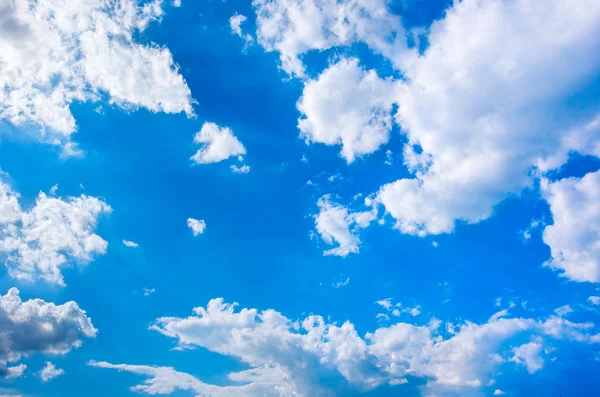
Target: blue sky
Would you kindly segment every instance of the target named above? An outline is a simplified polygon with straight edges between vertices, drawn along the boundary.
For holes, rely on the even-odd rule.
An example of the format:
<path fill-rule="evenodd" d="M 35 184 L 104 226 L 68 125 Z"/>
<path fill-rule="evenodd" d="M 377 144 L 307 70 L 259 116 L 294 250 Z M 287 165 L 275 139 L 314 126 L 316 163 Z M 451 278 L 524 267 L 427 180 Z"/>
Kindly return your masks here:
<path fill-rule="evenodd" d="M 529 0 L 397 1 L 377 0 L 119 1 L 0 0 L 0 257 L 0 396 L 120 396 L 143 395 L 199 396 L 595 396 L 600 388 L 600 329 L 600 102 L 600 8 L 596 1 L 552 1 L 542 10 Z"/>

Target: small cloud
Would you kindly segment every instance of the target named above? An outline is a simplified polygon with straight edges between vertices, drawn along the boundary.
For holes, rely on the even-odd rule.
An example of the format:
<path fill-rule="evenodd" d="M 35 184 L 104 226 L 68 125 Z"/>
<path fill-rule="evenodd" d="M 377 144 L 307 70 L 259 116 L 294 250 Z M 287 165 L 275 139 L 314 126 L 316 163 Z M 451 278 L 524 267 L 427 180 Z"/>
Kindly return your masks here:
<path fill-rule="evenodd" d="M 245 48 L 246 48 L 253 43 L 254 39 L 250 34 L 244 34 L 241 25 L 247 20 L 247 16 L 236 13 L 229 19 L 230 28 L 232 33 L 243 39 L 245 43 Z"/>
<path fill-rule="evenodd" d="M 555 309 L 555 313 L 559 316 L 562 317 L 568 314 L 573 312 L 573 309 L 569 306 L 571 305 L 565 305 Z"/>
<path fill-rule="evenodd" d="M 391 306 L 392 308 L 391 298 L 387 298 L 385 299 L 376 301 L 375 303 L 383 307 L 387 310 L 390 310 Z"/>
<path fill-rule="evenodd" d="M 587 300 L 594 305 L 600 305 L 600 297 L 598 296 L 589 296 Z"/>
<path fill-rule="evenodd" d="M 344 280 L 336 282 L 334 282 L 333 287 L 336 288 L 340 288 L 348 285 L 350 281 L 350 278 L 348 277 L 347 276 Z"/>
<path fill-rule="evenodd" d="M 493 394 L 494 396 L 503 395 L 506 393 L 499 389 L 496 389 Z"/>
<path fill-rule="evenodd" d="M 122 240 L 122 242 L 125 246 L 133 248 L 135 248 L 139 247 L 139 244 L 135 242 L 127 240 Z"/>
<path fill-rule="evenodd" d="M 392 151 L 388 149 L 386 152 L 386 160 L 383 162 L 387 165 L 392 165 L 393 161 L 393 153 Z"/>
<path fill-rule="evenodd" d="M 398 317 L 399 317 L 401 313 L 400 312 L 398 309 L 393 309 L 392 311 L 392 315 Z"/>
<path fill-rule="evenodd" d="M 308 161 L 309 161 L 307 157 L 303 154 L 300 160 L 303 163 L 308 163 Z"/>
<path fill-rule="evenodd" d="M 46 366 L 41 370 L 40 376 L 43 382 L 47 382 L 59 376 L 64 374 L 66 372 L 62 369 L 57 369 L 54 364 L 50 362 L 46 362 Z"/>
<path fill-rule="evenodd" d="M 250 172 L 251 168 L 251 167 L 247 165 L 243 165 L 240 167 L 239 167 L 236 165 L 231 165 L 230 168 L 233 173 L 241 173 L 246 174 Z"/>
<path fill-rule="evenodd" d="M 193 141 L 202 146 L 190 159 L 198 164 L 207 164 L 220 162 L 232 157 L 237 157 L 239 159 L 246 154 L 246 150 L 242 143 L 235 136 L 230 128 L 226 127 L 221 127 L 214 123 L 209 122 L 205 122 L 199 132 L 195 136 Z"/>
<path fill-rule="evenodd" d="M 494 306 L 496 307 L 500 307 L 501 305 L 502 299 L 501 297 L 497 297 L 495 301 L 495 302 Z"/>
<path fill-rule="evenodd" d="M 51 187 L 50 191 L 50 195 L 55 195 L 58 189 L 58 184 L 55 184 L 55 185 Z"/>
<path fill-rule="evenodd" d="M 95 112 L 100 115 L 104 115 L 103 107 L 100 105 L 98 106 L 94 109 L 94 113 Z"/>
<path fill-rule="evenodd" d="M 187 223 L 188 227 L 192 230 L 194 237 L 199 236 L 197 235 L 203 234 L 206 228 L 206 224 L 204 220 L 197 220 L 192 218 L 188 218 Z"/>
<path fill-rule="evenodd" d="M 395 386 L 398 385 L 407 384 L 408 382 L 409 381 L 405 378 L 400 378 L 402 379 L 394 379 L 389 382 L 390 387 L 391 386 Z"/>
<path fill-rule="evenodd" d="M 433 241 L 432 244 L 433 247 L 436 248 L 437 248 L 439 244 L 435 241 Z"/>
<path fill-rule="evenodd" d="M 172 2 L 172 6 L 175 7 L 180 7 L 181 5 L 181 0 L 173 0 Z"/>
<path fill-rule="evenodd" d="M 389 321 L 389 317 L 388 315 L 383 313 L 380 313 L 376 315 L 376 319 L 380 321 L 386 320 L 384 321 Z"/>
<path fill-rule="evenodd" d="M 155 292 L 155 289 L 153 288 L 145 288 L 144 286 L 143 290 L 144 292 L 144 296 L 149 296 Z"/>
<path fill-rule="evenodd" d="M 6 379 L 14 379 L 18 378 L 22 376 L 27 367 L 25 364 L 18 364 L 20 365 L 9 367 L 5 367 L 5 373 L 3 374 L 3 378 Z M 0 390 L 0 395 L 1 393 L 1 388 Z"/>

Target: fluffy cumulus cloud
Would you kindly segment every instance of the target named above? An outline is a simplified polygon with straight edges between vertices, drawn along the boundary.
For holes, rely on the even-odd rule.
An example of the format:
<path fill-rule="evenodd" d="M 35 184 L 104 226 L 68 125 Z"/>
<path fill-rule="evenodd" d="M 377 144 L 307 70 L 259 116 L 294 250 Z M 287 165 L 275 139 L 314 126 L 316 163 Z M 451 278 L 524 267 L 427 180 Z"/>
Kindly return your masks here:
<path fill-rule="evenodd" d="M 543 241 L 551 248 L 551 258 L 547 263 L 550 267 L 562 271 L 564 276 L 576 281 L 600 282 L 600 170 L 586 175 L 582 179 L 570 178 L 554 182 L 542 181 L 542 187 L 543 195 L 549 204 L 554 223 L 545 227 L 543 234 Z"/>
<path fill-rule="evenodd" d="M 591 323 L 574 323 L 555 315 L 544 318 L 508 318 L 506 314 L 493 316 L 486 322 L 479 324 L 467 322 L 452 327 L 453 333 L 445 332 L 441 321 L 433 318 L 426 324 L 420 325 L 400 322 L 360 336 L 352 323 L 347 321 L 340 325 L 328 322 L 319 315 L 311 315 L 303 320 L 293 321 L 274 310 L 236 309 L 237 304 L 227 304 L 221 298 L 211 300 L 206 307 L 196 307 L 192 316 L 184 318 L 170 317 L 159 318 L 151 328 L 169 337 L 176 339 L 180 348 L 201 348 L 238 359 L 251 367 L 247 370 L 230 374 L 229 378 L 235 386 L 208 385 L 187 374 L 178 372 L 172 368 L 101 363 L 90 363 L 95 366 L 133 372 L 149 377 L 144 383 L 132 388 L 136 391 L 151 394 L 167 394 L 179 389 L 192 391 L 200 395 L 213 396 L 237 395 L 244 396 L 311 396 L 328 395 L 332 391 L 318 381 L 326 374 L 327 379 L 338 379 L 360 390 L 369 390 L 386 383 L 398 387 L 411 381 L 407 376 L 420 378 L 426 382 L 422 392 L 437 395 L 461 395 L 465 392 L 479 390 L 493 380 L 496 373 L 510 365 L 518 371 L 522 362 L 532 373 L 544 364 L 534 357 L 538 346 L 522 344 L 522 338 L 530 338 L 541 346 L 554 339 L 570 340 L 590 344 L 600 342 L 600 337 Z"/>
<path fill-rule="evenodd" d="M 187 224 L 190 229 L 191 229 L 194 236 L 195 237 L 199 235 L 204 233 L 206 228 L 206 224 L 204 220 L 199 220 L 192 218 L 188 218 L 187 220 Z"/>
<path fill-rule="evenodd" d="M 59 376 L 64 374 L 66 372 L 62 369 L 56 368 L 54 364 L 50 362 L 46 362 L 45 366 L 42 370 L 40 374 L 40 376 L 43 382 L 47 382 Z"/>
<path fill-rule="evenodd" d="M 84 0 L 80 1 L 58 0 L 1 0 L 0 6 L 0 77 L 0 118 L 18 126 L 29 124 L 40 130 L 42 141 L 57 144 L 66 144 L 71 134 L 76 131 L 76 122 L 69 108 L 74 101 L 94 101 L 106 94 L 111 104 L 127 109 L 146 108 L 154 112 L 193 114 L 191 94 L 168 49 L 155 45 L 144 45 L 136 42 L 134 38 L 152 22 L 160 20 L 164 13 L 162 0 L 143 1 L 131 0 Z"/>
<path fill-rule="evenodd" d="M 387 11 L 389 0 L 252 0 L 256 13 L 257 41 L 266 51 L 279 53 L 282 69 L 290 75 L 305 77 L 305 68 L 300 56 L 312 50 L 320 51 L 339 46 L 347 46 L 357 42 L 364 42 L 374 51 L 388 58 L 398 66 L 406 64 L 413 54 L 406 46 L 405 33 L 399 18 Z"/>
<path fill-rule="evenodd" d="M 394 101 L 394 83 L 388 79 L 381 79 L 374 70 L 366 71 L 360 67 L 358 59 L 342 59 L 327 69 L 316 79 L 307 82 L 297 106 L 302 115 L 298 123 L 301 135 L 308 143 L 312 142 L 342 146 L 341 155 L 350 164 L 356 157 L 374 152 L 382 145 L 387 143 L 392 126 L 392 105 Z"/>
<path fill-rule="evenodd" d="M 0 174 L 0 254 L 4 257 L 9 276 L 19 279 L 30 280 L 40 279 L 63 286 L 65 285 L 61 269 L 74 263 L 87 265 L 95 255 L 105 254 L 107 247 L 107 242 L 94 232 L 99 216 L 112 211 L 109 205 L 97 198 L 84 195 L 65 199 L 50 197 L 40 192 L 33 207 L 28 210 L 23 210 L 18 201 L 19 195 L 5 182 L 6 174 Z"/>
<path fill-rule="evenodd" d="M 326 244 L 338 246 L 325 251 L 324 254 L 344 257 L 351 253 L 359 253 L 360 239 L 357 234 L 359 229 L 367 227 L 376 217 L 377 213 L 375 209 L 364 212 L 353 212 L 344 206 L 331 201 L 330 196 L 326 195 L 318 200 L 319 213 L 314 216 L 316 230 Z"/>
<path fill-rule="evenodd" d="M 221 127 L 214 123 L 206 122 L 198 133 L 194 136 L 194 142 L 202 146 L 191 158 L 196 164 L 204 164 L 220 162 L 234 156 L 242 156 L 246 154 L 246 149 L 233 133 L 228 127 Z"/>
<path fill-rule="evenodd" d="M 553 0 L 545 3 L 545 8 L 535 7 L 530 1 L 466 0 L 454 3 L 443 18 L 429 27 L 429 48 L 403 71 L 407 81 L 399 86 L 397 100 L 399 109 L 395 118 L 409 139 L 404 149 L 404 162 L 415 175 L 415 179 L 402 179 L 381 187 L 378 199 L 396 220 L 396 226 L 404 233 L 421 235 L 451 232 L 457 221 L 475 223 L 490 216 L 495 205 L 510 195 L 519 193 L 532 182 L 531 169 L 539 164 L 542 171 L 548 166 L 548 159 L 581 146 L 573 136 L 579 136 L 571 130 L 582 123 L 568 107 L 568 98 L 584 89 L 596 76 L 600 63 L 600 53 L 594 50 L 600 45 L 600 3 L 592 0 L 575 3 L 562 0 Z M 587 130 L 595 130 L 596 124 L 588 121 Z"/>
<path fill-rule="evenodd" d="M 7 367 L 7 363 L 18 361 L 22 358 L 33 354 L 40 353 L 55 355 L 62 355 L 80 346 L 85 338 L 92 338 L 96 336 L 97 332 L 85 312 L 73 301 L 58 305 L 38 299 L 29 300 L 24 302 L 21 300 L 19 290 L 12 288 L 4 296 L 0 296 L 0 360 L 0 376 L 15 374 L 15 367 L 21 375 L 26 366 Z"/>

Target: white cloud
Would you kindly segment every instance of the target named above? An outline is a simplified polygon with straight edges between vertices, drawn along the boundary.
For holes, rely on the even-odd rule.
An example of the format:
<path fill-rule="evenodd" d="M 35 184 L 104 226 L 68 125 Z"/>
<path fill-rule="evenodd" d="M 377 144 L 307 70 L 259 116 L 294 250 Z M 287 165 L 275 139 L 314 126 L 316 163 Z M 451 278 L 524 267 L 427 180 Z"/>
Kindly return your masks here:
<path fill-rule="evenodd" d="M 232 33 L 238 36 L 244 40 L 246 46 L 250 45 L 254 41 L 253 37 L 249 34 L 244 34 L 242 31 L 241 25 L 247 20 L 246 16 L 236 13 L 229 19 L 230 26 Z"/>
<path fill-rule="evenodd" d="M 135 0 L 85 0 L 79 1 L 57 0 L 33 2 L 26 0 L 13 0 L 0 4 L 0 13 L 3 17 L 0 26 L 0 47 L 4 48 L 0 56 L 0 118 L 18 126 L 33 125 L 40 130 L 39 139 L 47 143 L 66 145 L 72 133 L 76 131 L 76 122 L 69 108 L 73 102 L 96 101 L 106 94 L 111 104 L 130 110 L 144 107 L 154 112 L 181 113 L 193 114 L 191 94 L 168 49 L 157 46 L 137 44 L 134 38 L 152 22 L 159 21 L 164 13 L 161 0 L 154 0 L 141 5 Z"/>
<path fill-rule="evenodd" d="M 375 152 L 382 145 L 387 143 L 392 126 L 392 105 L 394 101 L 394 83 L 389 79 L 381 79 L 374 70 L 366 71 L 359 66 L 358 59 L 342 59 L 323 72 L 317 79 L 306 82 L 302 96 L 298 102 L 297 107 L 302 116 L 298 121 L 298 126 L 306 143 L 316 142 L 331 145 L 342 145 L 341 156 L 350 164 L 357 157 Z"/>
<path fill-rule="evenodd" d="M 128 247 L 132 248 L 136 248 L 139 247 L 139 244 L 135 242 L 127 240 L 122 240 L 123 244 Z"/>
<path fill-rule="evenodd" d="M 112 212 L 110 206 L 97 198 L 84 195 L 78 197 L 58 198 L 49 197 L 40 192 L 33 207 L 28 210 L 22 210 L 18 202 L 18 193 L 14 192 L 4 180 L 6 176 L 0 175 L 0 252 L 6 259 L 5 264 L 11 277 L 27 280 L 40 279 L 63 286 L 64 282 L 61 269 L 74 263 L 87 264 L 97 255 L 105 254 L 108 243 L 94 232 L 100 214 Z"/>
<path fill-rule="evenodd" d="M 25 369 L 24 365 L 7 369 L 6 363 L 19 361 L 23 357 L 38 353 L 54 355 L 62 355 L 81 345 L 84 338 L 94 338 L 97 333 L 86 313 L 73 301 L 60 305 L 38 299 L 22 302 L 19 295 L 19 289 L 11 288 L 6 295 L 0 297 L 0 348 L 0 376 L 15 375 Z"/>
<path fill-rule="evenodd" d="M 387 298 L 385 299 L 376 301 L 375 303 L 381 306 L 387 310 L 389 311 L 392 307 L 392 302 L 391 304 L 392 299 L 391 298 Z"/>
<path fill-rule="evenodd" d="M 236 386 L 221 386 L 206 384 L 189 374 L 176 371 L 174 368 L 142 365 L 112 364 L 111 363 L 90 361 L 88 365 L 99 368 L 115 369 L 121 371 L 125 371 L 150 377 L 142 384 L 132 387 L 131 390 L 138 393 L 144 393 L 150 395 L 163 394 L 170 394 L 178 390 L 187 390 L 204 397 L 228 397 L 232 396 L 247 397 L 273 397 L 296 396 L 288 386 L 282 385 L 290 376 L 277 368 L 266 367 L 229 374 L 229 379 L 233 382 L 242 382 L 247 384 Z"/>
<path fill-rule="evenodd" d="M 194 237 L 204 233 L 206 228 L 206 224 L 204 220 L 197 220 L 192 218 L 188 218 L 187 223 L 188 227 L 192 230 Z"/>
<path fill-rule="evenodd" d="M 222 161 L 234 156 L 241 156 L 246 154 L 246 150 L 240 141 L 236 138 L 231 130 L 227 127 L 220 127 L 214 123 L 209 122 L 205 122 L 200 131 L 194 136 L 194 142 L 203 146 L 191 158 L 195 163 L 200 164 L 214 163 Z"/>
<path fill-rule="evenodd" d="M 493 395 L 497 396 L 499 395 L 503 395 L 506 393 L 499 389 L 496 389 L 493 394 Z"/>
<path fill-rule="evenodd" d="M 573 312 L 573 310 L 570 305 L 565 305 L 555 309 L 555 312 L 558 316 L 563 317 Z"/>
<path fill-rule="evenodd" d="M 274 310 L 236 309 L 237 304 L 227 304 L 220 298 L 211 300 L 206 307 L 198 307 L 193 310 L 194 314 L 186 318 L 168 317 L 159 318 L 151 328 L 169 337 L 176 339 L 180 348 L 201 347 L 220 354 L 236 358 L 250 366 L 250 371 L 274 371 L 282 375 L 269 377 L 276 380 L 260 393 L 278 396 L 288 395 L 301 396 L 327 395 L 326 387 L 318 382 L 319 374 L 335 371 L 354 387 L 361 389 L 370 389 L 386 383 L 393 384 L 405 383 L 406 375 L 425 379 L 427 390 L 450 390 L 449 395 L 463 395 L 460 390 L 473 390 L 488 384 L 501 365 L 512 360 L 525 365 L 532 371 L 539 369 L 541 364 L 534 356 L 537 347 L 514 344 L 527 336 L 541 346 L 548 339 L 559 339 L 590 343 L 600 343 L 600 335 L 595 333 L 593 324 L 573 323 L 556 316 L 541 319 L 492 317 L 486 323 L 478 324 L 467 321 L 454 327 L 454 334 L 449 336 L 441 330 L 441 321 L 431 317 L 428 326 L 400 322 L 360 337 L 351 322 L 347 321 L 340 325 L 326 322 L 321 316 L 311 315 L 303 320 L 293 321 Z M 149 368 L 145 374 L 153 378 L 135 389 L 150 394 L 159 390 L 154 384 L 173 384 Z M 244 387 L 258 387 L 257 380 L 263 377 L 243 377 L 247 382 Z M 206 395 L 222 395 L 225 391 L 216 387 Z M 169 369 L 170 378 L 179 379 Z M 278 394 L 281 389 L 290 392 Z M 190 389 L 199 392 L 207 389 Z M 240 375 L 232 374 L 230 380 Z M 166 386 L 163 390 L 174 390 Z"/>
<path fill-rule="evenodd" d="M 24 364 L 20 364 L 18 365 L 9 367 L 5 367 L 5 373 L 3 377 L 5 379 L 13 379 L 21 377 L 27 368 L 28 367 Z M 0 380 L 2 377 L 2 369 L 0 369 Z"/>
<path fill-rule="evenodd" d="M 600 305 L 600 297 L 598 296 L 589 296 L 588 299 L 588 301 L 595 305 Z"/>
<path fill-rule="evenodd" d="M 251 168 L 250 166 L 246 165 L 239 166 L 235 165 L 231 165 L 230 168 L 233 173 L 239 173 L 246 174 L 250 172 Z"/>
<path fill-rule="evenodd" d="M 333 287 L 335 288 L 339 288 L 347 286 L 350 282 L 350 277 L 346 277 L 346 278 L 339 281 L 333 283 Z"/>
<path fill-rule="evenodd" d="M 572 135 L 569 129 L 581 124 L 580 113 L 569 108 L 568 101 L 592 81 L 600 64 L 600 54 L 596 49 L 600 44 L 600 2 L 585 0 L 575 4 L 562 0 L 547 1 L 543 8 L 531 6 L 529 1 L 466 0 L 454 3 L 447 11 L 444 18 L 434 23 L 429 30 L 429 48 L 403 71 L 407 82 L 399 84 L 397 99 L 399 105 L 396 120 L 409 139 L 404 151 L 404 162 L 415 175 L 415 179 L 402 179 L 383 186 L 379 193 L 379 200 L 396 220 L 396 227 L 404 233 L 419 235 L 447 233 L 453 230 L 456 222 L 476 223 L 491 216 L 495 205 L 510 195 L 518 194 L 532 183 L 531 168 L 537 165 L 544 171 L 544 159 L 565 151 L 564 137 Z M 559 39 L 549 40 L 558 31 L 562 32 Z M 563 159 L 552 166 L 562 164 Z"/>
<path fill-rule="evenodd" d="M 529 342 L 531 343 L 524 344 L 514 349 L 514 356 L 511 360 L 519 364 L 526 366 L 529 373 L 532 374 L 543 368 L 544 362 L 543 358 L 541 356 L 543 349 L 542 345 L 536 342 Z"/>
<path fill-rule="evenodd" d="M 58 184 L 55 184 L 55 185 L 51 187 L 50 191 L 50 195 L 55 195 L 58 189 Z"/>
<path fill-rule="evenodd" d="M 564 276 L 576 281 L 600 282 L 600 171 L 585 175 L 582 179 L 569 178 L 554 182 L 542 181 L 542 187 L 543 195 L 550 207 L 554 223 L 545 227 L 543 234 L 543 241 L 551 248 L 551 257 L 546 264 L 554 269 L 561 270 Z"/>
<path fill-rule="evenodd" d="M 156 290 L 153 288 L 147 288 L 145 287 L 143 288 L 144 296 L 149 296 L 155 292 Z"/>
<path fill-rule="evenodd" d="M 172 3 L 173 7 L 180 7 L 182 4 L 181 0 L 173 0 Z"/>
<path fill-rule="evenodd" d="M 64 374 L 66 372 L 62 369 L 60 369 L 56 368 L 54 364 L 50 362 L 46 362 L 46 363 L 45 367 L 41 370 L 40 376 L 43 382 L 47 382 L 59 376 Z"/>
<path fill-rule="evenodd" d="M 367 227 L 376 217 L 376 211 L 356 212 L 351 212 L 345 207 L 330 201 L 330 196 L 326 195 L 318 200 L 319 213 L 314 216 L 315 220 L 315 226 L 317 231 L 325 242 L 330 245 L 337 244 L 337 247 L 324 251 L 324 255 L 331 255 L 344 257 L 351 253 L 359 253 L 360 240 L 357 234 L 358 229 Z"/>
<path fill-rule="evenodd" d="M 320 51 L 339 46 L 348 46 L 356 42 L 364 42 L 374 51 L 390 59 L 398 66 L 405 64 L 414 54 L 406 49 L 405 33 L 399 18 L 389 13 L 387 9 L 389 0 L 252 0 L 256 12 L 257 40 L 268 52 L 275 51 L 279 53 L 282 69 L 292 76 L 305 77 L 305 69 L 300 57 L 311 50 Z"/>

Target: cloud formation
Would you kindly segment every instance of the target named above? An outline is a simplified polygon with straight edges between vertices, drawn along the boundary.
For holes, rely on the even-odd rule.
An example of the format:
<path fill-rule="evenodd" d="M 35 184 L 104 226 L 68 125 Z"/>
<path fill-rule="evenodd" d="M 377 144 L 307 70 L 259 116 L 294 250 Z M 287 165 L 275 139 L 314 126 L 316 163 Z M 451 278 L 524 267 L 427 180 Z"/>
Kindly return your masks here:
<path fill-rule="evenodd" d="M 42 1 L 7 0 L 0 2 L 0 45 L 3 49 L 0 58 L 0 117 L 17 126 L 33 125 L 41 133 L 35 135 L 43 142 L 63 145 L 67 153 L 69 137 L 77 130 L 76 122 L 69 108 L 73 102 L 97 101 L 105 94 L 111 104 L 128 110 L 142 108 L 155 112 L 177 113 L 182 112 L 193 115 L 191 92 L 178 69 L 169 50 L 155 44 L 145 45 L 136 42 L 135 37 L 151 23 L 160 20 L 164 14 L 162 0 L 154 0 L 141 4 L 136 0 L 83 0 L 79 1 L 57 0 Z"/>
<path fill-rule="evenodd" d="M 66 372 L 62 369 L 60 369 L 56 368 L 54 364 L 50 362 L 46 362 L 45 366 L 42 370 L 40 374 L 40 376 L 43 382 L 47 382 L 59 376 L 64 374 Z"/>
<path fill-rule="evenodd" d="M 39 299 L 34 299 L 23 302 L 20 297 L 19 290 L 12 287 L 5 296 L 0 296 L 0 357 L 0 376 L 7 374 L 7 363 L 19 361 L 21 358 L 40 353 L 54 355 L 63 355 L 75 348 L 80 347 L 84 339 L 96 337 L 97 331 L 90 320 L 82 309 L 76 303 L 72 301 L 59 305 Z M 8 375 L 15 374 L 15 368 L 19 369 L 21 375 L 26 366 L 8 367 Z"/>
<path fill-rule="evenodd" d="M 204 164 L 220 162 L 234 156 L 242 156 L 246 154 L 246 150 L 242 143 L 236 138 L 231 130 L 227 127 L 222 127 L 210 122 L 205 122 L 198 133 L 194 136 L 194 142 L 203 146 L 190 158 L 197 164 Z"/>
<path fill-rule="evenodd" d="M 587 174 L 582 179 L 570 178 L 552 182 L 545 180 L 542 183 L 543 196 L 549 204 L 554 223 L 545 227 L 543 234 L 543 241 L 551 248 L 551 257 L 546 264 L 552 268 L 561 271 L 562 275 L 576 281 L 600 282 L 600 171 Z"/>
<path fill-rule="evenodd" d="M 97 366 L 124 370 L 147 375 L 150 379 L 132 389 L 150 394 L 169 393 L 177 389 L 191 390 L 211 396 L 227 395 L 229 387 L 242 387 L 239 395 L 258 396 L 312 396 L 327 395 L 329 387 L 320 383 L 319 378 L 327 374 L 335 374 L 354 388 L 366 390 L 387 384 L 399 386 L 411 382 L 407 376 L 425 379 L 424 393 L 433 392 L 438 395 L 453 395 L 475 390 L 489 384 L 500 369 L 507 365 L 524 364 L 531 373 L 543 367 L 543 360 L 536 359 L 539 347 L 556 339 L 592 344 L 600 343 L 600 336 L 592 323 L 575 323 L 554 314 L 540 318 L 510 318 L 507 311 L 491 316 L 487 322 L 478 324 L 467 321 L 457 325 L 449 323 L 442 327 L 443 321 L 432 318 L 424 326 L 401 322 L 369 332 L 361 338 L 351 322 L 347 321 L 340 325 L 327 322 L 322 316 L 310 315 L 303 320 L 293 321 L 274 310 L 236 309 L 237 304 L 228 304 L 221 298 L 210 300 L 206 307 L 196 307 L 188 318 L 166 317 L 158 319 L 150 328 L 176 340 L 181 349 L 201 347 L 213 352 L 236 358 L 250 366 L 249 370 L 228 375 L 231 381 L 242 382 L 241 386 L 209 386 L 186 374 L 179 373 L 170 368 L 92 363 Z M 535 346 L 521 343 L 526 337 L 535 342 Z"/>
<path fill-rule="evenodd" d="M 34 280 L 39 279 L 62 286 L 65 285 L 61 269 L 74 264 L 87 264 L 97 255 L 105 254 L 108 243 L 94 232 L 99 216 L 111 212 L 111 207 L 98 198 L 82 195 L 78 197 L 69 197 L 65 199 L 47 196 L 40 192 L 33 207 L 28 210 L 23 210 L 18 201 L 19 194 L 14 192 L 5 180 L 8 175 L 0 173 L 0 253 L 5 259 L 5 265 L 11 277 L 26 280 Z"/>
<path fill-rule="evenodd" d="M 360 67 L 358 59 L 342 59 L 324 71 L 317 79 L 307 81 L 297 107 L 302 116 L 297 123 L 302 137 L 308 143 L 315 142 L 330 145 L 342 145 L 341 156 L 350 164 L 355 158 L 372 153 L 388 141 L 392 126 L 392 105 L 394 101 L 394 83 L 389 79 L 381 79 L 374 70 L 366 71 Z"/>
<path fill-rule="evenodd" d="M 199 220 L 192 218 L 188 218 L 187 223 L 188 227 L 192 230 L 194 237 L 199 236 L 197 235 L 203 234 L 206 228 L 206 224 L 204 220 Z"/>

